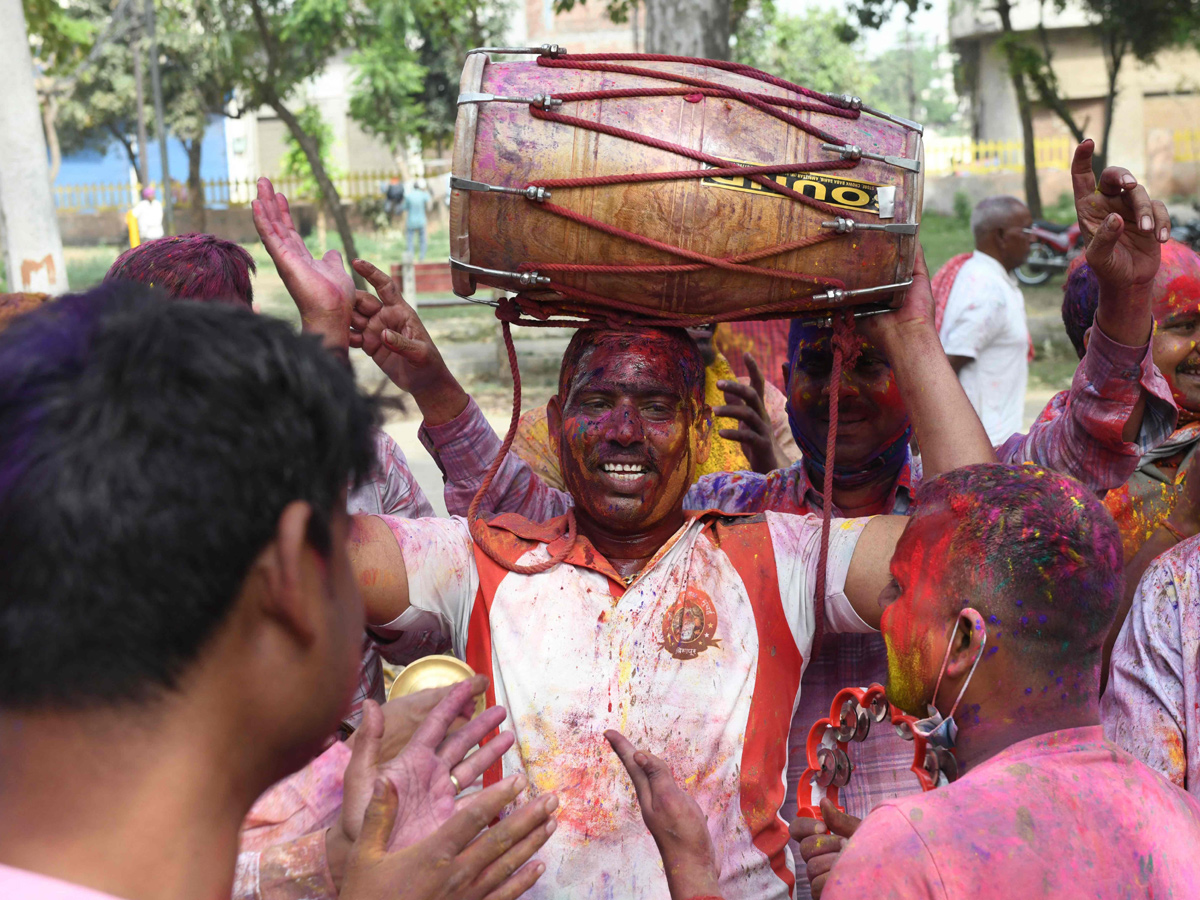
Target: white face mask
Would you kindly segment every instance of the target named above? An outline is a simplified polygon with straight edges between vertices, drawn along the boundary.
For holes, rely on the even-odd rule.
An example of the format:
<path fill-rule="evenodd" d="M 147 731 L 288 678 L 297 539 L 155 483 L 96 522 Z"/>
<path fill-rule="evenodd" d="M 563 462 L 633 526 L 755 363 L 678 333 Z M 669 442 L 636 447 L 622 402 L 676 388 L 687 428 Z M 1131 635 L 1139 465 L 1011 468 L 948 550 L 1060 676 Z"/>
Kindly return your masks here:
<path fill-rule="evenodd" d="M 953 630 L 935 687 L 935 691 L 931 703 L 927 705 L 928 717 L 913 723 L 913 730 L 924 738 L 930 747 L 951 751 L 955 745 L 958 729 L 954 719 L 954 715 L 981 659 L 986 646 L 987 634 L 984 628 L 979 651 L 952 707 L 947 717 L 943 718 L 935 704 L 953 645 Z M 943 786 L 949 782 L 944 773 L 939 773 L 938 786 Z M 957 621 L 952 628 L 957 630 Z"/>

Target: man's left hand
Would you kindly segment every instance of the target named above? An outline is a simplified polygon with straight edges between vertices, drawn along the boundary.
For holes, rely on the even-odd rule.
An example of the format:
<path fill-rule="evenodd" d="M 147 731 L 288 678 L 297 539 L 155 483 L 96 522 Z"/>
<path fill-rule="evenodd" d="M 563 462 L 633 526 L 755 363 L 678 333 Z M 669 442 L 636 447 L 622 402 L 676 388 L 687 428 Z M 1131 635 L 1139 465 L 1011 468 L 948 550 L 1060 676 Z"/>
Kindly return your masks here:
<path fill-rule="evenodd" d="M 781 467 L 782 456 L 776 447 L 772 425 L 765 403 L 765 381 L 753 356 L 747 352 L 742 356 L 750 374 L 751 383 L 747 386 L 739 381 L 721 380 L 716 384 L 725 394 L 726 404 L 713 409 L 713 416 L 738 420 L 739 426 L 734 429 L 720 429 L 718 433 L 725 439 L 739 442 L 753 472 L 765 474 Z"/>
<path fill-rule="evenodd" d="M 313 257 L 294 225 L 286 197 L 275 192 L 270 180 L 264 177 L 257 181 L 258 198 L 251 203 L 255 227 L 285 286 L 299 310 L 303 329 L 321 335 L 327 347 L 345 351 L 348 346 L 350 316 L 355 297 L 355 284 L 338 251 L 332 249 L 318 259 Z"/>

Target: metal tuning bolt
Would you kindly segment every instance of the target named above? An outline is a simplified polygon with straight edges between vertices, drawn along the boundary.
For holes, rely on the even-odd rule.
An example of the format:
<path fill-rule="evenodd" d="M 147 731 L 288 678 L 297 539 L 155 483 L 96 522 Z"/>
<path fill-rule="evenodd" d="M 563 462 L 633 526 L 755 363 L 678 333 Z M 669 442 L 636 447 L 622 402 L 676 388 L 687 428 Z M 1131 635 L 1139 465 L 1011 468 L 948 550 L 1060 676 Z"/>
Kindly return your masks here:
<path fill-rule="evenodd" d="M 531 55 L 555 57 L 565 54 L 567 49 L 556 44 L 544 44 L 537 47 L 484 47 L 471 49 L 467 55 L 483 53 L 490 54 L 513 55 Z"/>
<path fill-rule="evenodd" d="M 549 277 L 540 276 L 538 272 L 533 271 L 531 272 L 522 272 L 518 274 L 518 282 L 523 286 L 542 286 L 547 285 L 551 282 Z"/>
<path fill-rule="evenodd" d="M 822 222 L 821 227 L 835 229 L 838 234 L 851 233 L 855 231 L 878 231 L 891 234 L 912 235 L 917 233 L 918 228 L 916 224 L 891 223 L 881 224 L 861 222 L 844 217 L 838 216 L 832 221 Z"/>
<path fill-rule="evenodd" d="M 551 192 L 547 189 L 531 185 L 524 188 L 519 188 L 493 185 L 451 175 L 450 190 L 461 190 L 488 193 L 497 193 L 522 196 L 529 200 L 541 202 L 550 198 Z"/>
<path fill-rule="evenodd" d="M 546 111 L 561 107 L 564 102 L 560 99 L 556 98 L 549 94 L 537 94 L 530 103 Z"/>
<path fill-rule="evenodd" d="M 537 271 L 527 272 L 519 272 L 499 270 L 494 270 L 470 264 L 450 257 L 450 268 L 479 276 L 487 276 L 495 278 L 502 278 L 515 281 L 524 287 L 535 286 L 544 286 L 550 284 L 550 277 L 541 276 Z"/>
<path fill-rule="evenodd" d="M 863 102 L 861 98 L 848 94 L 842 94 L 840 95 L 831 95 L 832 99 L 840 102 L 836 104 L 848 109 L 857 111 L 863 109 Z"/>
<path fill-rule="evenodd" d="M 895 123 L 909 129 L 915 131 L 919 134 L 923 134 L 924 128 L 923 124 L 914 121 L 903 117 L 881 111 L 862 105 L 860 100 L 860 109 L 867 114 Z"/>
<path fill-rule="evenodd" d="M 856 714 L 857 704 L 853 699 L 847 699 L 843 704 L 840 710 L 836 734 L 838 740 L 844 742 L 853 739 L 857 726 L 857 718 Z"/>
<path fill-rule="evenodd" d="M 838 154 L 844 159 L 851 160 L 868 159 L 883 162 L 888 165 L 914 172 L 920 172 L 921 164 L 919 160 L 904 157 L 880 155 L 864 151 L 856 145 L 841 145 L 830 143 L 822 143 L 821 148 Z"/>
<path fill-rule="evenodd" d="M 548 94 L 538 94 L 532 97 L 508 96 L 477 92 L 466 92 L 460 94 L 457 99 L 457 104 L 461 106 L 465 104 L 499 102 L 534 106 L 545 110 L 551 110 L 562 106 L 563 101 Z"/>

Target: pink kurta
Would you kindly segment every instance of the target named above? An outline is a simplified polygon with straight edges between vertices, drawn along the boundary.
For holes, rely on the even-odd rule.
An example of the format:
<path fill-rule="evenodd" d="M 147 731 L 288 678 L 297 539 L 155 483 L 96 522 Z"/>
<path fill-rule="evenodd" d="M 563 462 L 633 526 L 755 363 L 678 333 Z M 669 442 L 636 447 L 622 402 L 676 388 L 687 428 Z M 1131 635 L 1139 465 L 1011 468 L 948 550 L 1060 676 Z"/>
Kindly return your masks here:
<path fill-rule="evenodd" d="M 823 900 L 898 900 L 906 897 L 969 900 L 1056 898 L 1093 898 L 1099 900 L 1196 897 L 1200 884 L 1200 803 L 1105 738 L 1100 726 L 1051 732 L 1014 744 L 943 789 L 885 803 L 869 815 L 845 849 L 824 889 Z"/>

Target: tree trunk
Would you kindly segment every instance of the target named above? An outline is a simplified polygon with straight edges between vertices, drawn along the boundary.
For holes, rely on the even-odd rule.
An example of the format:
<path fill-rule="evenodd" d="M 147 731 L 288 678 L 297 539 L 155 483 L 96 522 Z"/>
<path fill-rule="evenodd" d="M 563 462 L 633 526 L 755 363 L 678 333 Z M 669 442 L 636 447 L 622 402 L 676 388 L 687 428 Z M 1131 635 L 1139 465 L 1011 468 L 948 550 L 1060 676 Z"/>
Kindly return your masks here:
<path fill-rule="evenodd" d="M 194 215 L 194 226 L 195 230 L 202 233 L 207 231 L 206 212 L 206 206 L 203 181 L 201 175 L 202 142 L 203 135 L 190 141 L 184 141 L 188 157 L 189 170 L 188 175 L 188 187 L 190 198 L 190 205 Z"/>
<path fill-rule="evenodd" d="M 47 151 L 22 3 L 0 3 L 0 82 L 6 86 L 0 93 L 0 208 L 0 234 L 4 235 L 4 252 L 9 292 L 29 291 L 62 294 L 68 291 L 68 281 L 47 163 Z"/>
<path fill-rule="evenodd" d="M 1117 86 L 1122 63 L 1127 50 L 1126 43 L 1119 34 L 1102 35 L 1107 57 L 1108 91 L 1105 99 L 1104 120 L 1102 128 L 1102 139 L 1093 160 L 1093 169 L 1097 178 L 1107 165 L 1107 152 L 1117 91 Z"/>
<path fill-rule="evenodd" d="M 646 0 L 644 43 L 646 53 L 697 57 L 724 60 L 730 59 L 730 0 Z"/>
<path fill-rule="evenodd" d="M 122 131 L 116 127 L 110 122 L 106 126 L 114 138 L 124 149 L 130 162 L 131 167 L 138 171 L 139 165 L 139 158 L 135 153 L 132 145 Z M 142 188 L 148 183 L 142 181 L 139 174 L 139 183 Z"/>
<path fill-rule="evenodd" d="M 51 92 L 47 97 L 42 109 L 43 124 L 50 157 L 49 168 L 49 181 L 52 185 L 56 181 L 61 165 L 61 150 L 56 127 L 57 112 L 58 110 L 56 97 Z"/>
<path fill-rule="evenodd" d="M 144 69 L 142 55 L 141 38 L 139 34 L 131 40 L 130 47 L 133 57 L 135 87 L 136 91 L 136 114 L 138 155 L 135 163 L 139 184 L 143 187 L 148 184 L 148 143 L 145 110 Z"/>
<path fill-rule="evenodd" d="M 305 132 L 297 119 L 277 97 L 268 101 L 270 106 L 289 129 L 304 153 L 319 187 L 325 207 L 334 220 L 347 258 L 347 263 L 358 257 L 353 236 L 346 213 L 340 202 L 340 197 L 326 171 L 320 156 L 317 141 Z M 351 269 L 356 285 L 361 289 L 366 289 L 366 283 L 352 267 Z"/>
<path fill-rule="evenodd" d="M 1037 176 L 1036 157 L 1031 105 L 1022 72 L 1016 63 L 1013 50 L 1010 45 L 1005 51 L 1009 63 L 1010 75 L 1016 96 L 1023 137 L 1024 161 L 1024 177 L 1027 206 L 1035 219 L 1043 216 L 1043 210 Z M 1014 32 L 1011 20 L 1011 8 L 1009 0 L 997 0 L 996 9 L 1000 17 L 1004 34 L 1012 36 Z"/>

